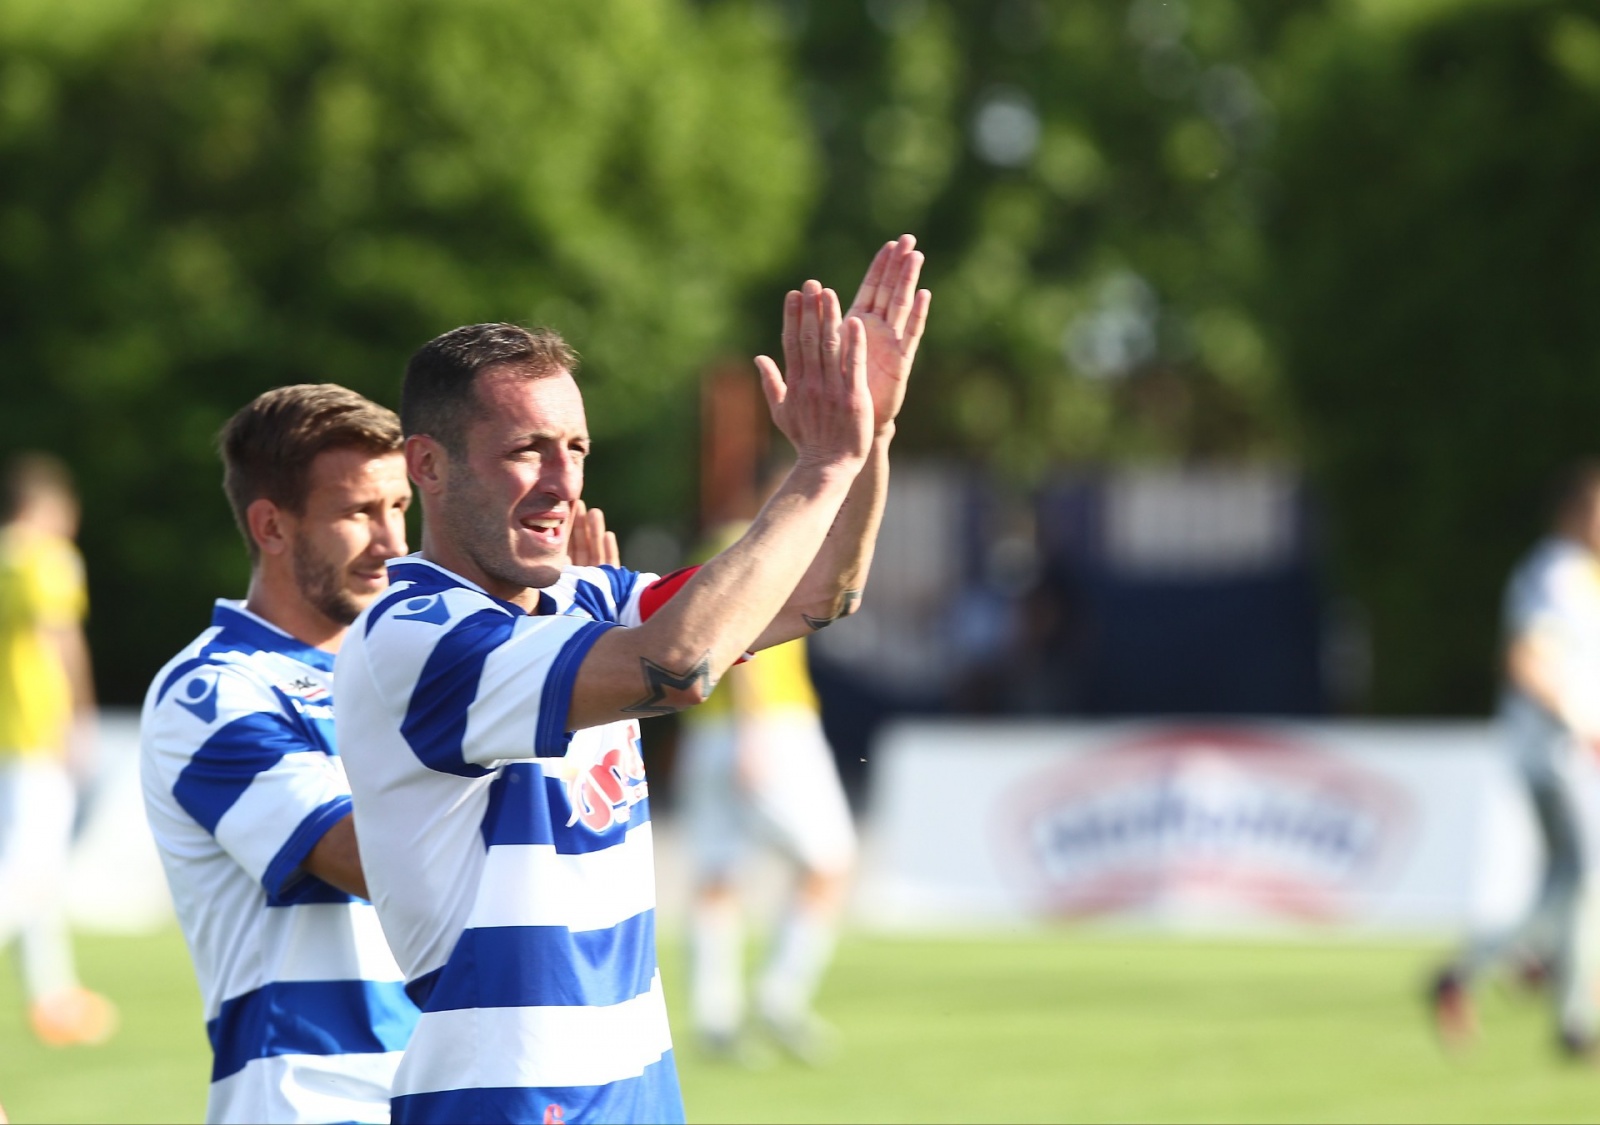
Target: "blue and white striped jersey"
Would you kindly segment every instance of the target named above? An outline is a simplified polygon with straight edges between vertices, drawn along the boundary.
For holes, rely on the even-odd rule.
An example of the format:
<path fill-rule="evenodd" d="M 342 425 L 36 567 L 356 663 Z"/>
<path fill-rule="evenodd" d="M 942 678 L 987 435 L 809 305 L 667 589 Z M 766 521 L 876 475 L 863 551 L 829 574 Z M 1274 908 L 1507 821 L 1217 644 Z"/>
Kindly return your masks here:
<path fill-rule="evenodd" d="M 327 830 L 351 811 L 350 791 L 334 747 L 332 655 L 299 642 L 234 602 L 218 601 L 210 628 L 158 673 L 145 700 L 141 726 L 142 780 L 146 808 L 197 973 L 214 1057 L 207 1120 L 214 1122 L 388 1122 L 391 1081 L 417 1017 L 372 906 L 302 871 L 302 863 Z"/>
<path fill-rule="evenodd" d="M 531 614 L 416 556 L 390 563 L 391 590 L 357 621 L 338 656 L 340 735 L 356 805 L 356 823 L 375 906 L 423 1015 L 394 1082 L 395 1122 L 682 1121 L 683 1113 L 655 953 L 652 836 L 637 722 L 620 722 L 567 734 L 571 688 L 585 654 L 605 628 L 639 623 L 651 576 L 611 567 L 569 569 Z"/>

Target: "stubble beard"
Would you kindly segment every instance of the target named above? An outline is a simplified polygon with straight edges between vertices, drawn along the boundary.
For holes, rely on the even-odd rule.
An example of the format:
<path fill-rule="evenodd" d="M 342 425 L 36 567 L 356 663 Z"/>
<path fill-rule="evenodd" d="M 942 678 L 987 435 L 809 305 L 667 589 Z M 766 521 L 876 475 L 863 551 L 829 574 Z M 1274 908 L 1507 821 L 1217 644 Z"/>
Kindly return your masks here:
<path fill-rule="evenodd" d="M 344 567 L 317 556 L 306 539 L 302 538 L 295 542 L 292 558 L 295 583 L 302 598 L 314 609 L 330 620 L 347 627 L 353 623 L 365 607 L 365 603 L 349 590 L 346 584 Z"/>
<path fill-rule="evenodd" d="M 457 483 L 441 512 L 443 530 L 453 544 L 474 563 L 484 575 L 508 587 L 534 589 L 549 586 L 559 579 L 565 555 L 543 563 L 527 564 L 516 560 L 510 545 L 511 530 L 485 497 L 479 495 L 474 485 Z"/>

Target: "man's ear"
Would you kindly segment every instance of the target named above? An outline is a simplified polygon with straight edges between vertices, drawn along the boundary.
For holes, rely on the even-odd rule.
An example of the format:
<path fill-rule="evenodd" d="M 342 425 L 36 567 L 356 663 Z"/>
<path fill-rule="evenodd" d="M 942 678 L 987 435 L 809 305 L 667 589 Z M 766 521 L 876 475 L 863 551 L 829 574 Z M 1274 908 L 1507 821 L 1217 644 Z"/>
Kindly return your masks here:
<path fill-rule="evenodd" d="M 292 548 L 291 534 L 293 529 L 289 524 L 289 515 L 271 500 L 259 497 L 246 508 L 246 521 L 251 537 L 263 555 L 278 556 L 288 554 Z"/>
<path fill-rule="evenodd" d="M 442 492 L 447 482 L 448 470 L 448 455 L 443 446 L 435 439 L 427 435 L 414 435 L 406 439 L 404 451 L 408 476 L 418 489 L 428 495 L 437 495 Z"/>

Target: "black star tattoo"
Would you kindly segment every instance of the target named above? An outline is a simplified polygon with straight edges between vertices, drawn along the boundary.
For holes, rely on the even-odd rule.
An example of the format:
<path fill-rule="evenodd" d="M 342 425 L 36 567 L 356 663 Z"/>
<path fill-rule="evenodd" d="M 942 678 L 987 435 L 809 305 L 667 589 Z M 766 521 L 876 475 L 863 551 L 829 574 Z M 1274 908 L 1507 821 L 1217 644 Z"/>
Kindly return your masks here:
<path fill-rule="evenodd" d="M 708 649 L 692 667 L 681 673 L 675 673 L 646 658 L 640 660 L 644 681 L 649 694 L 621 710 L 627 713 L 655 716 L 671 714 L 683 710 L 710 695 L 716 684 L 710 672 L 710 653 Z M 684 693 L 694 692 L 696 697 L 684 698 Z"/>
<path fill-rule="evenodd" d="M 814 630 L 820 630 L 830 625 L 835 621 L 852 614 L 858 608 L 863 592 L 857 589 L 843 591 L 835 611 L 830 617 L 814 617 L 804 614 L 802 616 L 807 625 Z"/>

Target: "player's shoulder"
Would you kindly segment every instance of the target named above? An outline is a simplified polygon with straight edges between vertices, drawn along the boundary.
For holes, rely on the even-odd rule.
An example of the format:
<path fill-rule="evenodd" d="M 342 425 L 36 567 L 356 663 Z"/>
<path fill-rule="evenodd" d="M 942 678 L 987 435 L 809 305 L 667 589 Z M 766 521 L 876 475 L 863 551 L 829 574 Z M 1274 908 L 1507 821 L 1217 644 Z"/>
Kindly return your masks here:
<path fill-rule="evenodd" d="M 350 636 L 356 647 L 388 650 L 391 645 L 432 644 L 441 632 L 450 632 L 465 619 L 485 612 L 498 617 L 515 617 L 522 612 L 518 607 L 496 598 L 476 586 L 434 564 L 411 556 L 389 564 L 390 587 L 353 624 Z"/>
<path fill-rule="evenodd" d="M 150 685 L 141 717 L 141 751 L 146 758 L 180 762 L 194 756 L 220 732 L 242 722 L 278 726 L 285 720 L 286 700 L 275 688 L 273 674 L 242 652 L 192 647 L 164 667 Z"/>
<path fill-rule="evenodd" d="M 623 567 L 603 565 L 567 567 L 554 585 L 542 592 L 552 601 L 551 611 L 565 614 L 577 612 L 602 621 L 616 621 L 649 582 L 656 577 Z"/>
<path fill-rule="evenodd" d="M 286 635 L 280 636 L 237 604 L 219 600 L 211 625 L 162 667 L 152 681 L 144 705 L 145 722 L 177 721 L 189 728 L 193 719 L 210 728 L 247 713 L 285 710 L 289 698 L 312 699 L 330 694 L 331 657 L 318 654 Z"/>

